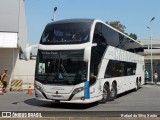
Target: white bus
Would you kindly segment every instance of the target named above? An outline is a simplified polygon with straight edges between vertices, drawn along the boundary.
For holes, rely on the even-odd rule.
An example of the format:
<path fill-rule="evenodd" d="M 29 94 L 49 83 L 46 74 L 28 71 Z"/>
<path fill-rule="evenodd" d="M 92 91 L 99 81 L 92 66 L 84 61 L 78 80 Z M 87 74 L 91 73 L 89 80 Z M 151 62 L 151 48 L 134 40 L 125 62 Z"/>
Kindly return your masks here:
<path fill-rule="evenodd" d="M 100 103 L 104 103 L 110 100 L 114 100 L 118 94 L 119 94 L 132 89 L 138 89 L 144 82 L 144 67 L 143 46 L 139 43 L 126 35 L 120 32 L 103 22 L 99 20 L 89 19 L 69 19 L 67 20 L 63 20 L 50 23 L 46 26 L 42 35 L 38 48 L 35 75 L 35 95 L 37 99 L 44 100 L 50 100 L 55 102 L 76 103 L 80 103 L 84 104 L 99 101 Z"/>

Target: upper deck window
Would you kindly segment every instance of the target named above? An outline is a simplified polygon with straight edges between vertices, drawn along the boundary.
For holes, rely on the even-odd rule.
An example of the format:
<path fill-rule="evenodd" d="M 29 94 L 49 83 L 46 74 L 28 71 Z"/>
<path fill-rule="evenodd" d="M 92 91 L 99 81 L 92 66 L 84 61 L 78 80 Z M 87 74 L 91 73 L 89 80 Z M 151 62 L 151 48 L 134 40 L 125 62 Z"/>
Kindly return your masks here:
<path fill-rule="evenodd" d="M 41 39 L 40 44 L 52 45 L 53 43 L 53 45 L 58 44 L 74 44 L 88 42 L 89 40 L 89 36 L 90 32 L 91 24 L 90 22 L 77 22 L 73 23 L 63 23 L 55 24 L 51 24 L 47 26 L 46 27 L 42 35 Z"/>

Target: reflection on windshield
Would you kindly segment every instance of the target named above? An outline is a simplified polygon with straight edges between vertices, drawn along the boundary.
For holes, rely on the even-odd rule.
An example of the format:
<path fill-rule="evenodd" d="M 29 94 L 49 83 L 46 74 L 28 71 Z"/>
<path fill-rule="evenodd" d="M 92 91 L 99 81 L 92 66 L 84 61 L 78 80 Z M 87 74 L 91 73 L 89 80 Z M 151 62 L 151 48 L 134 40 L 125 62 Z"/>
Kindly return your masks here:
<path fill-rule="evenodd" d="M 87 79 L 87 63 L 83 61 L 83 52 L 82 50 L 72 51 L 55 51 L 57 52 L 49 51 L 41 51 L 39 50 L 37 59 L 36 68 L 36 80 L 47 84 L 72 84 L 70 85 L 81 83 L 81 82 L 85 82 Z"/>
<path fill-rule="evenodd" d="M 46 27 L 45 31 L 43 33 L 41 40 L 41 44 L 50 44 L 65 43 L 67 44 L 68 43 L 86 42 L 89 41 L 89 37 L 90 27 L 88 24 L 84 23 L 65 23 L 61 24 L 54 24 L 51 26 Z"/>

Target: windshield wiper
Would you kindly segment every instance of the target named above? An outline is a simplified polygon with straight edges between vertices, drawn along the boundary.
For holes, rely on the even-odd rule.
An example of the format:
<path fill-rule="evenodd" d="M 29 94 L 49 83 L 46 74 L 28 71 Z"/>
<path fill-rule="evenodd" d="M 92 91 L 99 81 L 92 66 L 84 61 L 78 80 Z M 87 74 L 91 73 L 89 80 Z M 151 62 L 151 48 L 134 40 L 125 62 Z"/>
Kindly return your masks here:
<path fill-rule="evenodd" d="M 67 73 L 62 63 L 61 65 L 62 71 L 63 71 L 67 78 L 68 82 L 71 83 L 69 81 L 71 81 L 69 78 Z"/>

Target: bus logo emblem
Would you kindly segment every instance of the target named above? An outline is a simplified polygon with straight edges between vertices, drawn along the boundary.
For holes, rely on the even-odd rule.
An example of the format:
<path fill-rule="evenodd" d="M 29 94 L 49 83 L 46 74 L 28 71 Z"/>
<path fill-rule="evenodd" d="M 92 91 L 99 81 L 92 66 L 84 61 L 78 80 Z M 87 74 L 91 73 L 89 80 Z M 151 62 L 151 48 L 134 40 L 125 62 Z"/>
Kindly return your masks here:
<path fill-rule="evenodd" d="M 61 79 L 63 79 L 64 78 L 62 73 L 59 73 L 59 74 L 58 78 Z"/>

